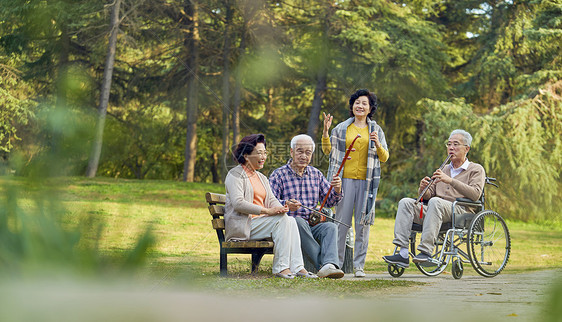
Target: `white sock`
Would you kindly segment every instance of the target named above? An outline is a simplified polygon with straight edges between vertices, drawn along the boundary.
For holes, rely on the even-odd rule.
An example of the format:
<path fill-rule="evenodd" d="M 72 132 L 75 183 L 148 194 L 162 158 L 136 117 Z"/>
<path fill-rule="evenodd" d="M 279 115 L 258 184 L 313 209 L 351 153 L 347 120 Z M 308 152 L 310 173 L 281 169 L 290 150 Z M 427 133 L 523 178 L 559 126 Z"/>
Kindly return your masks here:
<path fill-rule="evenodd" d="M 407 247 L 401 247 L 399 253 L 403 258 L 408 259 L 409 256 L 408 249 Z"/>
<path fill-rule="evenodd" d="M 335 265 L 334 265 L 330 263 L 323 265 L 320 270 L 325 269 L 331 268 L 336 269 Z"/>

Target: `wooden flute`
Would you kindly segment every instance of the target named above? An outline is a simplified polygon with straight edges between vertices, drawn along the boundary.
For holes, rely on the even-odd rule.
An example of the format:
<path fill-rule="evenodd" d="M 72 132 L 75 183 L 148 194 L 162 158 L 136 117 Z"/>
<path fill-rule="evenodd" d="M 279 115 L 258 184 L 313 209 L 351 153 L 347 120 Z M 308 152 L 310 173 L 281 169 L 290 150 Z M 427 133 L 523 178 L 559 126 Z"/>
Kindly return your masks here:
<path fill-rule="evenodd" d="M 427 191 L 428 189 L 435 180 L 436 179 L 431 179 L 431 180 L 428 184 L 423 190 L 419 196 L 416 200 L 416 203 L 419 203 L 423 196 Z M 439 168 L 439 170 L 442 170 L 450 159 L 452 155 L 453 154 L 449 154 L 445 161 L 443 162 Z"/>

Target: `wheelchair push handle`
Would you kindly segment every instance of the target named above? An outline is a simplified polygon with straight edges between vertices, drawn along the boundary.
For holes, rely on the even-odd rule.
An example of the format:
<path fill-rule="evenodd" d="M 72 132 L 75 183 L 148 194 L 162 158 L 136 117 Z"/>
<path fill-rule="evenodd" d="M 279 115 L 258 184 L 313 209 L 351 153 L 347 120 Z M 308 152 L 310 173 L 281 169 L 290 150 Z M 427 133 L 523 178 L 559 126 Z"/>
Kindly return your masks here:
<path fill-rule="evenodd" d="M 493 182 L 497 181 L 496 178 L 488 177 L 485 178 L 485 183 L 488 184 L 492 185 L 498 188 L 500 187 L 495 183 Z"/>

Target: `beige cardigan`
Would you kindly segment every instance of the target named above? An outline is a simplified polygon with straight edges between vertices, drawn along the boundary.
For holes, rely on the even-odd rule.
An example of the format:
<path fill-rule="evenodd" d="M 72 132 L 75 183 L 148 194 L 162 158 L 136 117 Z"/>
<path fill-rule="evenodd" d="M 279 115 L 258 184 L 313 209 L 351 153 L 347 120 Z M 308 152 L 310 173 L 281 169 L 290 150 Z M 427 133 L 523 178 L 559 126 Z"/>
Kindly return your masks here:
<path fill-rule="evenodd" d="M 436 196 L 444 199 L 453 202 L 458 198 L 467 198 L 475 201 L 479 199 L 482 193 L 485 182 L 485 171 L 481 165 L 470 161 L 468 168 L 453 178 L 451 184 L 447 184 L 442 182 L 432 185 L 424 195 L 424 200 L 429 200 L 429 198 Z M 451 176 L 451 165 L 449 164 L 442 170 L 446 175 Z M 473 212 L 475 210 L 467 207 L 468 211 Z M 419 189 L 419 193 L 421 193 L 421 189 Z"/>
<path fill-rule="evenodd" d="M 225 179 L 226 195 L 225 212 L 224 216 L 225 220 L 225 239 L 228 241 L 246 241 L 250 239 L 251 223 L 251 218 L 250 214 L 259 215 L 262 209 L 261 206 L 253 204 L 254 192 L 248 176 L 240 164 L 229 171 Z M 272 192 L 268 179 L 261 172 L 255 171 L 266 190 L 266 197 L 264 201 L 266 208 L 278 207 L 282 206 Z"/>

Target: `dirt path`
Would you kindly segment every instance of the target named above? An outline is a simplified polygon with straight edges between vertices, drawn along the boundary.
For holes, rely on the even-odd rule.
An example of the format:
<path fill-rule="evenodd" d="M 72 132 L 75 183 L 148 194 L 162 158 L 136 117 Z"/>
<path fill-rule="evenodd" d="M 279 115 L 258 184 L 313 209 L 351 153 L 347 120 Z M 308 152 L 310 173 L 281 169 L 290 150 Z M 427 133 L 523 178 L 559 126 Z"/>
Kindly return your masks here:
<path fill-rule="evenodd" d="M 493 278 L 484 278 L 478 275 L 463 276 L 460 280 L 455 280 L 447 271 L 436 277 L 427 277 L 413 269 L 409 269 L 410 274 L 405 274 L 399 278 L 413 281 L 424 282 L 423 286 L 415 287 L 401 294 L 392 293 L 387 295 L 381 302 L 390 306 L 408 307 L 408 309 L 401 313 L 404 319 L 421 315 L 423 321 L 446 320 L 452 315 L 461 320 L 492 321 L 538 321 L 543 307 L 543 303 L 549 291 L 549 287 L 555 279 L 559 279 L 562 275 L 562 270 L 541 271 L 521 274 L 501 274 Z M 371 279 L 393 279 L 387 274 L 367 275 Z M 357 279 L 350 275 L 346 275 L 346 279 L 352 280 Z"/>
<path fill-rule="evenodd" d="M 503 274 L 491 279 L 475 276 L 465 276 L 457 281 L 449 274 L 443 274 L 437 277 L 426 277 L 411 269 L 401 278 L 426 283 L 419 286 L 378 291 L 374 297 L 364 298 L 342 298 L 296 295 L 292 297 L 228 297 L 210 293 L 168 289 L 149 291 L 144 287 L 115 284 L 110 287 L 94 283 L 88 285 L 63 282 L 65 279 L 30 283 L 0 283 L 0 321 L 83 321 L 221 321 L 236 322 L 271 321 L 288 322 L 305 321 L 318 322 L 427 321 L 481 322 L 486 321 L 542 321 L 540 311 L 552 280 L 562 275 L 562 270 L 536 272 L 521 274 Z M 367 275 L 366 279 L 392 279 L 388 274 Z M 359 283 L 363 280 L 348 275 L 344 279 L 355 280 Z"/>

